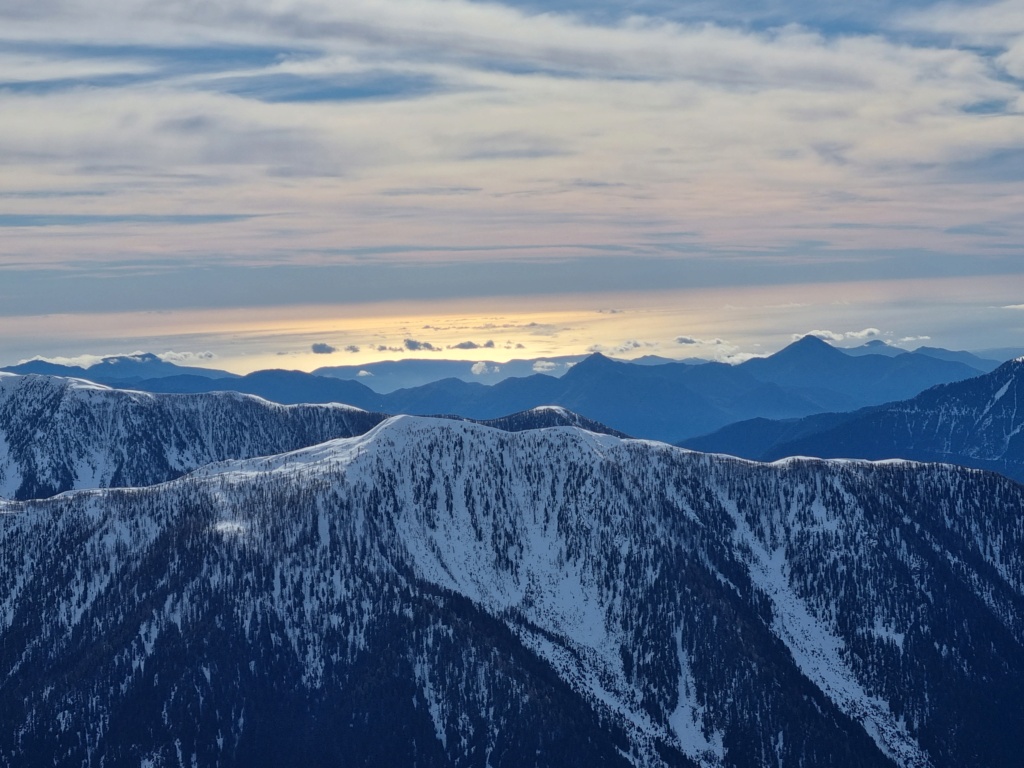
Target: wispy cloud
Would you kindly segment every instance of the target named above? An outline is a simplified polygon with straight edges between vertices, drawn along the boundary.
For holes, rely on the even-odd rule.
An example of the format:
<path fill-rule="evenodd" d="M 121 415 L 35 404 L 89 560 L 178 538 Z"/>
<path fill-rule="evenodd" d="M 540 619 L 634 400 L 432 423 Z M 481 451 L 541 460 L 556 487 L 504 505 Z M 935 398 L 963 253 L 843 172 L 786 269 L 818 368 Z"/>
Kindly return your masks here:
<path fill-rule="evenodd" d="M 163 309 L 248 301 L 254 304 L 323 302 L 332 290 L 347 302 L 365 289 L 371 299 L 655 289 L 1006 274 L 1020 276 L 1024 179 L 1024 13 L 1020 0 L 984 4 L 880 1 L 841 8 L 798 0 L 776 3 L 563 2 L 439 0 L 312 0 L 134 3 L 124 0 L 52 1 L 0 7 L 0 184 L 4 312 L 22 304 L 41 314 L 74 308 L 133 309 L 144 297 Z M 71 269 L 110 280 L 110 290 L 73 294 L 54 280 Z M 382 345 L 405 350 L 400 337 Z M 141 283 L 159 271 L 159 286 Z"/>
<path fill-rule="evenodd" d="M 244 221 L 254 217 L 240 214 L 194 214 L 172 215 L 133 214 L 0 214 L 0 227 L 21 228 L 46 227 L 77 227 L 116 224 L 152 224 L 195 225 L 214 224 Z"/>
<path fill-rule="evenodd" d="M 857 341 L 861 341 L 878 338 L 884 335 L 882 331 L 872 327 L 859 330 L 839 332 L 828 330 L 812 330 L 805 333 L 794 333 L 791 338 L 794 340 L 807 336 L 815 336 L 822 339 L 833 342 L 839 342 L 851 340 Z"/>

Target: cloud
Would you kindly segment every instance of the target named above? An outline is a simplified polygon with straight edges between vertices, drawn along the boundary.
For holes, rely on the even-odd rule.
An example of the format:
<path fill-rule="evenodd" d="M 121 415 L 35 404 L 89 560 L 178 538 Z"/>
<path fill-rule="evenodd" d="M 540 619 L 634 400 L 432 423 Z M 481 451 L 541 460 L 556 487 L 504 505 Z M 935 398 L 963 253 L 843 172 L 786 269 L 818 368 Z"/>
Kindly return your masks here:
<path fill-rule="evenodd" d="M 1019 208 L 1024 137 L 1019 129 L 1022 88 L 1006 74 L 1024 72 L 1024 31 L 1019 0 L 994 3 L 911 3 L 914 12 L 857 10 L 854 24 L 818 4 L 670 4 L 665 2 L 539 5 L 465 0 L 298 0 L 102 5 L 102 10 L 56 0 L 0 12 L 0 68 L 5 105 L 0 144 L 14 205 L 0 219 L 5 242 L 3 265 L 28 264 L 20 291 L 5 273 L 4 311 L 22 300 L 39 316 L 67 311 L 65 280 L 35 278 L 36 266 L 87 273 L 90 290 L 75 289 L 75 302 L 108 312 L 150 300 L 127 275 L 160 273 L 150 286 L 163 308 L 217 306 L 237 295 L 257 305 L 337 301 L 423 298 L 592 292 L 584 308 L 639 304 L 613 293 L 721 285 L 840 281 L 1021 270 L 1005 250 L 1024 241 Z M 440 343 L 501 333 L 475 329 L 437 336 Z M 991 214 L 1000 224 L 985 235 L 976 226 Z M 613 337 L 653 333 L 635 326 Z M 677 326 L 704 333 L 698 322 Z"/>
<path fill-rule="evenodd" d="M 722 346 L 727 343 L 723 339 L 717 338 L 708 340 L 687 336 L 679 336 L 675 338 L 675 343 L 682 345 Z"/>
<path fill-rule="evenodd" d="M 910 336 L 904 337 L 898 340 L 898 343 L 907 343 L 921 341 L 926 341 L 931 339 L 931 337 L 927 335 L 919 335 L 917 336 Z"/>
<path fill-rule="evenodd" d="M 539 360 L 533 363 L 532 370 L 536 373 L 550 373 L 558 369 L 559 367 L 558 363 L 551 361 Z"/>
<path fill-rule="evenodd" d="M 847 340 L 863 340 L 882 336 L 883 332 L 876 328 L 870 327 L 864 329 L 855 331 L 837 332 L 829 330 L 814 330 L 801 334 L 793 334 L 791 338 L 797 340 L 805 336 L 814 336 L 827 341 L 835 342 L 839 342 Z"/>
<path fill-rule="evenodd" d="M 98 214 L 86 215 L 64 214 L 0 214 L 0 228 L 33 228 L 98 226 L 115 224 L 138 225 L 156 224 L 191 225 L 221 224 L 243 221 L 253 217 L 239 214 L 148 215 L 119 215 L 115 214 L 105 215 Z"/>
<path fill-rule="evenodd" d="M 331 354 L 337 352 L 336 348 L 326 343 L 318 342 L 320 343 L 312 343 L 311 349 L 314 354 Z"/>
<path fill-rule="evenodd" d="M 588 346 L 587 353 L 617 354 L 627 354 L 641 348 L 657 347 L 656 343 L 631 339 L 614 346 L 599 343 Z"/>
<path fill-rule="evenodd" d="M 823 340 L 835 342 L 842 341 L 845 337 L 843 333 L 838 333 L 828 330 L 815 329 L 802 334 L 800 333 L 792 334 L 791 338 L 795 341 L 807 336 L 813 336 Z"/>
<path fill-rule="evenodd" d="M 404 346 L 407 351 L 440 351 L 439 348 L 428 342 L 420 341 L 408 338 L 404 340 Z"/>
<path fill-rule="evenodd" d="M 361 378 L 370 377 L 374 376 L 374 374 L 367 370 L 363 369 L 363 370 L 358 371 L 357 376 Z"/>
<path fill-rule="evenodd" d="M 613 354 L 626 354 L 635 350 L 645 348 L 656 347 L 654 343 L 631 339 L 621 343 L 611 350 Z"/>
<path fill-rule="evenodd" d="M 30 362 L 44 362 L 66 366 L 87 368 L 99 363 L 108 355 L 83 354 L 75 356 L 36 356 L 19 360 L 18 365 Z"/>
<path fill-rule="evenodd" d="M 348 345 L 344 348 L 346 352 L 352 353 L 356 353 L 360 352 L 360 346 L 352 344 L 354 345 Z"/>
<path fill-rule="evenodd" d="M 447 349 L 457 349 L 470 350 L 484 348 L 494 348 L 495 344 L 493 340 L 489 340 L 481 344 L 471 341 L 464 341 L 453 345 L 449 345 Z"/>
<path fill-rule="evenodd" d="M 850 331 L 845 333 L 845 338 L 852 339 L 860 339 L 860 340 L 879 337 L 883 334 L 878 328 L 866 328 L 859 331 Z"/>
<path fill-rule="evenodd" d="M 500 371 L 500 366 L 496 365 L 489 365 L 485 362 L 475 362 L 471 367 L 471 374 L 478 376 L 497 373 Z"/>
<path fill-rule="evenodd" d="M 385 190 L 381 193 L 386 196 L 398 197 L 407 196 L 433 196 L 456 195 L 464 195 L 475 194 L 483 191 L 481 187 L 407 187 L 405 188 L 394 188 Z"/>
<path fill-rule="evenodd" d="M 211 351 L 189 352 L 178 352 L 171 350 L 161 353 L 157 353 L 157 357 L 164 361 L 179 364 L 193 362 L 202 362 L 215 359 L 218 356 Z"/>

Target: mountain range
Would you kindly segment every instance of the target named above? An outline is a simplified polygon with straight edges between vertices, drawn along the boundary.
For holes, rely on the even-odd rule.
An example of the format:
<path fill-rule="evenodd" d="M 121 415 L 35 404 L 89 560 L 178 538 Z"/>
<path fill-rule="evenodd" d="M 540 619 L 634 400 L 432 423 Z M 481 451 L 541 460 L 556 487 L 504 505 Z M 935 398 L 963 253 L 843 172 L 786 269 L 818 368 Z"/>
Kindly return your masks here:
<path fill-rule="evenodd" d="M 420 358 L 374 362 L 361 365 L 340 365 L 319 367 L 313 371 L 314 375 L 340 379 L 358 381 L 378 393 L 386 394 L 397 390 L 421 386 L 444 379 L 453 378 L 470 383 L 493 385 L 508 378 L 529 376 L 539 372 L 554 377 L 561 376 L 574 365 L 584 359 L 588 355 L 572 355 L 533 359 L 514 359 L 502 362 L 491 361 L 437 360 Z M 664 358 L 663 362 L 672 362 Z"/>
<path fill-rule="evenodd" d="M 47 497 L 70 490 L 118 486 L 147 486 L 170 480 L 212 462 L 281 453 L 337 438 L 363 434 L 384 420 L 387 415 L 336 404 L 283 406 L 252 396 L 226 392 L 186 395 L 162 395 L 113 389 L 80 379 L 0 373 L 0 498 L 30 499 Z M 599 433 L 618 434 L 604 426 L 554 406 L 506 416 L 485 423 L 509 431 L 557 426 L 577 426 Z"/>
<path fill-rule="evenodd" d="M 785 421 L 758 419 L 733 424 L 714 433 L 681 442 L 685 447 L 770 461 L 789 455 L 874 459 L 899 458 L 953 463 L 997 471 L 1024 483 L 1024 407 L 1024 358 L 1007 362 L 990 373 L 959 382 L 936 386 L 910 399 L 848 413 L 832 413 Z"/>
<path fill-rule="evenodd" d="M 186 366 L 164 360 L 152 353 L 135 353 L 137 354 L 107 356 L 87 367 L 60 364 L 38 359 L 30 360 L 20 364 L 0 368 L 0 372 L 46 375 L 85 379 L 100 383 L 125 383 L 177 375 L 188 375 L 214 379 L 237 378 L 236 374 L 204 367 Z"/>
<path fill-rule="evenodd" d="M 963 363 L 982 372 L 989 372 L 997 367 L 1006 360 L 1015 356 L 1011 350 L 1005 350 L 1006 354 L 999 354 L 1002 350 L 991 350 L 996 355 L 992 358 L 985 353 L 977 354 L 964 351 L 953 351 L 940 348 L 921 345 L 908 353 L 934 357 L 938 359 Z M 860 356 L 871 354 L 897 357 L 909 352 L 882 340 L 876 339 L 859 346 L 840 349 L 847 355 Z"/>
<path fill-rule="evenodd" d="M 1024 746 L 1020 719 L 1024 682 L 1024 487 L 991 473 L 940 465 L 795 460 L 765 465 L 564 427 L 510 433 L 461 421 L 396 416 L 364 434 L 278 455 L 217 463 L 152 488 L 82 490 L 46 500 L 0 502 L 0 673 L 0 762 L 10 765 L 141 766 L 413 765 L 420 766 L 869 766 L 995 768 L 1018 765 Z"/>
<path fill-rule="evenodd" d="M 153 392 L 193 393 L 231 389 L 286 404 L 340 402 L 374 412 L 423 415 L 453 414 L 476 419 L 491 419 L 543 405 L 560 405 L 629 435 L 672 442 L 704 434 L 731 423 L 752 418 L 790 418 L 831 411 L 843 411 L 910 397 L 933 385 L 977 376 L 981 371 L 962 362 L 920 354 L 850 356 L 814 336 L 806 336 L 770 357 L 753 359 L 737 365 L 670 363 L 642 365 L 616 361 L 597 353 L 585 358 L 558 378 L 542 374 L 506 379 L 490 386 L 451 378 L 382 395 L 354 380 L 342 380 L 295 371 L 267 370 L 228 380 L 184 374 L 131 382 L 132 387 Z"/>

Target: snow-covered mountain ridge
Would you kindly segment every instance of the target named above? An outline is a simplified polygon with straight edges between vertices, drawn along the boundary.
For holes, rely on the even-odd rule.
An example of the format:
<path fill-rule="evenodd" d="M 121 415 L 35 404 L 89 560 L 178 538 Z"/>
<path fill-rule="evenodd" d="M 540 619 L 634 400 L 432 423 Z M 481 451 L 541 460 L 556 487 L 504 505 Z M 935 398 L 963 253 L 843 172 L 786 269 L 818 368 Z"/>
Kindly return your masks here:
<path fill-rule="evenodd" d="M 79 379 L 32 375 L 0 374 L 0 498 L 37 499 L 80 488 L 146 486 L 173 479 L 210 462 L 275 454 L 365 432 L 388 416 L 340 404 L 280 405 L 257 397 L 227 391 L 186 395 L 156 394 L 115 389 Z M 486 422 L 509 431 L 560 425 L 576 425 L 595 431 L 613 431 L 561 408 L 543 407 Z"/>
<path fill-rule="evenodd" d="M 791 765 L 1014 766 L 1024 744 L 1019 725 L 1024 682 L 1024 488 L 994 475 L 949 466 L 791 460 L 768 466 L 563 427 L 511 433 L 464 422 L 397 416 L 361 435 L 271 457 L 220 463 L 155 488 L 80 492 L 44 501 L 0 503 L 0 580 L 9 586 L 0 607 L 0 716 L 13 727 L 0 736 L 0 758 L 14 764 L 274 765 L 284 758 L 310 765 Z"/>
<path fill-rule="evenodd" d="M 113 389 L 80 379 L 0 373 L 0 497 L 27 499 L 47 496 L 67 490 L 98 487 L 150 485 L 171 479 L 212 461 L 277 453 L 343 436 L 361 434 L 385 417 L 343 405 L 283 406 L 251 396 L 228 392 L 193 395 L 161 395 Z"/>

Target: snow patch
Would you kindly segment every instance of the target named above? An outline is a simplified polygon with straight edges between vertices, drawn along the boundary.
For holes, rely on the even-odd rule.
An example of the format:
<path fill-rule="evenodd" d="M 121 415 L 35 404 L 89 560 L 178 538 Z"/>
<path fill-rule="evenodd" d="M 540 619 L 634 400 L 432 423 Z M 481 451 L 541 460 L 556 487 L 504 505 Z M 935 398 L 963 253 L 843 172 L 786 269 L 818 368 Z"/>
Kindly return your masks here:
<path fill-rule="evenodd" d="M 249 523 L 237 520 L 220 520 L 213 525 L 212 529 L 216 532 L 226 537 L 236 537 L 246 535 L 249 531 Z"/>
<path fill-rule="evenodd" d="M 925 768 L 931 764 L 926 754 L 906 729 L 905 723 L 894 716 L 885 700 L 869 695 L 857 680 L 853 671 L 844 660 L 845 644 L 830 628 L 817 619 L 790 585 L 788 574 L 789 567 L 782 547 L 769 551 L 757 537 L 731 500 L 723 499 L 723 504 L 735 520 L 737 544 L 746 544 L 752 555 L 748 564 L 752 582 L 770 598 L 773 608 L 772 630 L 786 644 L 804 675 L 810 680 L 847 715 L 862 725 L 883 752 L 904 768 Z"/>
<path fill-rule="evenodd" d="M 713 731 L 709 736 L 705 731 L 705 707 L 699 704 L 696 693 L 696 685 L 682 639 L 682 626 L 676 633 L 677 656 L 680 666 L 680 675 L 678 683 L 678 698 L 676 708 L 669 718 L 669 724 L 679 740 L 680 746 L 685 753 L 702 765 L 719 766 L 724 764 L 725 753 L 722 732 Z"/>

